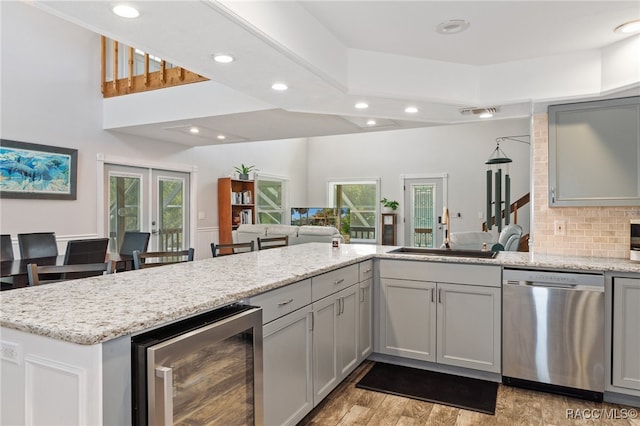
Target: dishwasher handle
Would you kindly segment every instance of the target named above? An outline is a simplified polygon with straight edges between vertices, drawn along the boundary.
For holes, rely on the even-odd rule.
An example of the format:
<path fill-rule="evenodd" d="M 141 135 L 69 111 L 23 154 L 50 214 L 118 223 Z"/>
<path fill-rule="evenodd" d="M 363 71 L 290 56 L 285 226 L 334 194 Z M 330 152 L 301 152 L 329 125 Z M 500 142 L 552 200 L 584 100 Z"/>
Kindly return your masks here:
<path fill-rule="evenodd" d="M 545 283 L 529 281 L 521 281 L 507 280 L 504 284 L 511 285 L 517 285 L 527 287 L 545 288 L 554 289 L 561 289 L 583 291 L 589 291 L 604 292 L 604 286 L 584 285 L 580 284 L 566 283 Z"/>

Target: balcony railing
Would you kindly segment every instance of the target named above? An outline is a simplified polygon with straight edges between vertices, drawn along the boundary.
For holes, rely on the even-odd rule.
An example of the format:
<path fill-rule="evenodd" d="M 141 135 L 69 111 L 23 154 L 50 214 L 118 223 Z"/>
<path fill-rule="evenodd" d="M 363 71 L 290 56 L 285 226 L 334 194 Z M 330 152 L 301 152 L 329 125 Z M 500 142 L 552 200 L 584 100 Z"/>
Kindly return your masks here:
<path fill-rule="evenodd" d="M 101 91 L 104 98 L 146 91 L 209 80 L 207 78 L 170 63 L 162 59 L 116 41 L 102 36 L 101 41 Z"/>

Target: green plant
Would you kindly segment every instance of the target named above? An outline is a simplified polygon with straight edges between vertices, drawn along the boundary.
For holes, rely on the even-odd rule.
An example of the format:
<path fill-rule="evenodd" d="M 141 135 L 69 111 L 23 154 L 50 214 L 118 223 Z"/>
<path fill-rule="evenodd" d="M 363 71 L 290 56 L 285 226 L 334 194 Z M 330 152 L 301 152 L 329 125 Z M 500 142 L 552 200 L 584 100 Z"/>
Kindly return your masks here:
<path fill-rule="evenodd" d="M 241 164 L 241 166 L 239 166 L 235 167 L 235 170 L 240 174 L 247 174 L 255 168 L 255 166 L 254 165 L 248 166 L 243 165 L 245 164 Z"/>
<path fill-rule="evenodd" d="M 394 200 L 389 200 L 385 197 L 380 201 L 381 203 L 384 207 L 388 207 L 394 210 L 395 210 L 398 208 L 399 204 L 400 203 Z"/>

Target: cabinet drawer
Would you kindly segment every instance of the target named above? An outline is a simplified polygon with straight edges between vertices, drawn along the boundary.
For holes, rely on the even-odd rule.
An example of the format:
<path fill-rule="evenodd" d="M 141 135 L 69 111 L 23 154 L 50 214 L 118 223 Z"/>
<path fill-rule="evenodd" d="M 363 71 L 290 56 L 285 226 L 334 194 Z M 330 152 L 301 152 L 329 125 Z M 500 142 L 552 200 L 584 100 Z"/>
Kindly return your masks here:
<path fill-rule="evenodd" d="M 373 278 L 373 260 L 367 260 L 369 261 L 364 261 L 359 264 L 359 282 L 362 282 L 367 280 Z"/>
<path fill-rule="evenodd" d="M 384 259 L 380 261 L 380 276 L 384 278 L 393 278 L 409 280 L 425 281 L 474 285 L 497 287 L 501 287 L 501 270 L 500 266 L 488 265 L 477 265 L 437 262 L 415 261 L 400 261 Z"/>
<path fill-rule="evenodd" d="M 316 301 L 329 295 L 346 288 L 358 282 L 359 274 L 359 268 L 357 264 L 341 268 L 312 278 L 312 300 Z"/>
<path fill-rule="evenodd" d="M 263 324 L 267 323 L 307 305 L 311 304 L 311 280 L 307 279 L 290 285 L 255 296 L 249 299 L 249 304 L 262 307 L 263 311 Z"/>

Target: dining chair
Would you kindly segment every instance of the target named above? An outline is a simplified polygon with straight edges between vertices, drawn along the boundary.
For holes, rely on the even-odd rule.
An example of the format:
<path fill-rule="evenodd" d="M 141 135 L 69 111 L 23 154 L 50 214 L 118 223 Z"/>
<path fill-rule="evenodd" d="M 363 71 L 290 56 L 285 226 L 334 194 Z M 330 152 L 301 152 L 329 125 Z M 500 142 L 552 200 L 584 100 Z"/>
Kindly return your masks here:
<path fill-rule="evenodd" d="M 185 250 L 173 251 L 143 252 L 137 251 L 137 250 L 133 252 L 133 261 L 135 270 L 171 264 L 193 261 L 194 257 L 194 248 L 190 248 Z M 150 259 L 156 259 L 152 263 Z"/>
<path fill-rule="evenodd" d="M 64 261 L 64 265 L 83 264 L 88 264 L 105 262 L 109 238 L 95 238 L 91 239 L 71 240 L 67 243 Z M 77 279 L 97 275 L 93 272 L 88 272 L 68 273 L 64 275 L 63 279 Z"/>
<path fill-rule="evenodd" d="M 18 234 L 18 240 L 21 259 L 27 259 L 58 256 L 58 249 L 54 232 L 44 232 L 42 233 L 28 233 Z"/>
<path fill-rule="evenodd" d="M 93 239 L 89 239 L 71 240 L 67 243 L 64 261 L 64 265 L 78 264 L 97 263 L 104 262 L 106 258 L 107 247 L 109 242 L 109 238 L 95 238 Z"/>
<path fill-rule="evenodd" d="M 133 252 L 136 251 L 144 252 L 147 250 L 150 237 L 150 232 L 141 232 L 127 231 L 124 235 L 123 240 L 119 252 L 120 256 L 133 256 Z"/>
<path fill-rule="evenodd" d="M 115 269 L 115 263 L 111 261 L 97 263 L 66 265 L 43 265 L 39 266 L 35 263 L 31 263 L 27 265 L 28 282 L 30 286 L 34 286 L 51 283 L 72 280 L 78 278 L 69 278 L 69 274 L 89 274 L 92 276 L 112 274 Z M 49 278 L 53 275 L 54 278 Z"/>
<path fill-rule="evenodd" d="M 237 254 L 243 252 L 255 251 L 254 245 L 254 241 L 253 241 L 243 243 L 239 243 L 219 244 L 211 243 L 212 256 L 215 257 L 223 256 L 233 254 Z M 223 249 L 226 253 L 222 253 Z"/>
<path fill-rule="evenodd" d="M 258 246 L 258 250 L 262 250 L 283 247 L 288 245 L 288 236 L 283 236 L 281 237 L 268 237 L 264 238 L 258 237 L 257 240 Z"/>
<path fill-rule="evenodd" d="M 0 261 L 10 261 L 14 260 L 13 246 L 12 245 L 11 236 L 8 234 L 2 234 L 0 237 Z"/>

